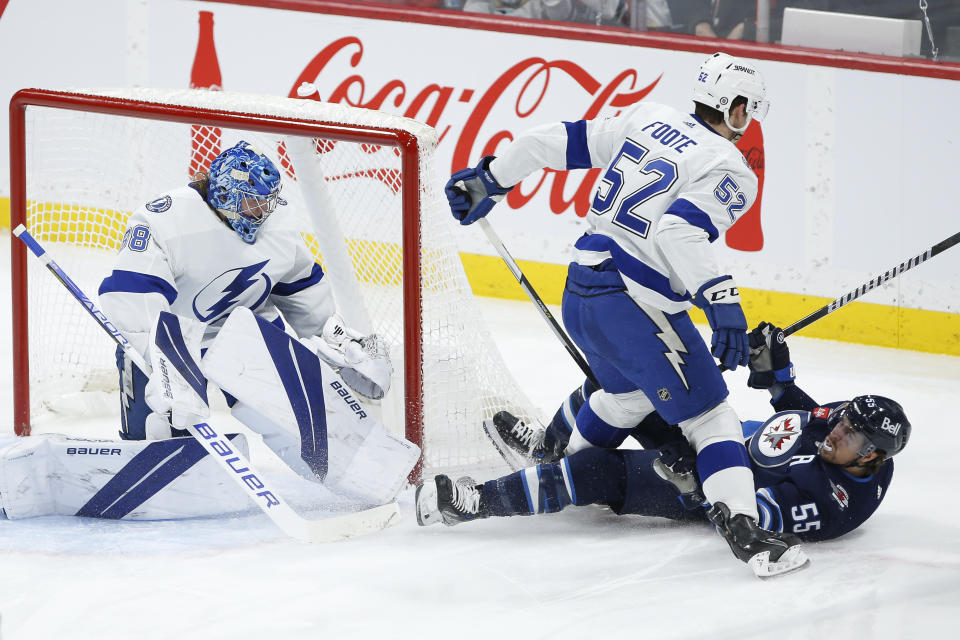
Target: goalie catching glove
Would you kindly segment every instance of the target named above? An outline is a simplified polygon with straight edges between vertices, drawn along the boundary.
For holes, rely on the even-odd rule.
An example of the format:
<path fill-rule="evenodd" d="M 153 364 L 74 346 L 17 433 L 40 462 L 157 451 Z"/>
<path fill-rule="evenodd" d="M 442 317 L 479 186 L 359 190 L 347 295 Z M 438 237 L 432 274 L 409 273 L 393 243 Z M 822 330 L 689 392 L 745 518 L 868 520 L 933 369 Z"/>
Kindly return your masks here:
<path fill-rule="evenodd" d="M 390 359 L 389 346 L 377 333 L 364 336 L 346 327 L 340 317 L 334 314 L 327 320 L 320 335 L 302 341 L 320 357 L 334 368 L 348 385 L 357 393 L 369 399 L 379 400 L 389 391 L 393 369 Z"/>

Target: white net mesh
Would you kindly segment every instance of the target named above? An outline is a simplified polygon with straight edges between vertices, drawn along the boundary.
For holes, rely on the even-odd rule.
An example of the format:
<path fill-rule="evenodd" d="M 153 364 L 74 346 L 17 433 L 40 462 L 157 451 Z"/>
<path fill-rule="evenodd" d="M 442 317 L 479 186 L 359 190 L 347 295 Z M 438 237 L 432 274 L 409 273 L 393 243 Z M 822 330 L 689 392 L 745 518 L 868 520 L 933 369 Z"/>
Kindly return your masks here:
<path fill-rule="evenodd" d="M 255 144 L 285 170 L 283 215 L 298 215 L 304 235 L 332 283 L 337 303 L 348 324 L 363 332 L 376 331 L 389 341 L 396 371 L 393 388 L 381 407 L 384 422 L 398 433 L 404 432 L 403 367 L 422 366 L 424 472 L 496 471 L 506 468 L 482 432 L 481 421 L 502 408 L 530 420 L 530 405 L 506 369 L 482 321 L 465 276 L 432 166 L 437 134 L 426 125 L 381 113 L 310 101 L 202 91 L 127 90 L 83 93 L 266 116 L 250 130 L 203 126 L 202 120 L 189 124 L 147 119 L 134 110 L 123 116 L 45 107 L 27 108 L 27 227 L 89 296 L 94 296 L 102 279 L 109 274 L 130 210 L 185 182 L 220 151 L 243 139 Z M 86 393 L 117 388 L 114 344 L 36 260 L 28 261 L 31 414 L 82 410 L 91 404 L 76 401 Z M 364 127 L 403 129 L 417 136 L 420 155 L 419 217 L 421 273 L 404 273 L 402 199 L 405 190 L 399 148 L 371 143 L 289 136 L 260 130 L 283 118 L 355 125 L 362 140 Z M 419 363 L 403 362 L 404 319 L 412 302 L 403 298 L 403 282 L 419 276 L 422 301 L 422 350 Z"/>

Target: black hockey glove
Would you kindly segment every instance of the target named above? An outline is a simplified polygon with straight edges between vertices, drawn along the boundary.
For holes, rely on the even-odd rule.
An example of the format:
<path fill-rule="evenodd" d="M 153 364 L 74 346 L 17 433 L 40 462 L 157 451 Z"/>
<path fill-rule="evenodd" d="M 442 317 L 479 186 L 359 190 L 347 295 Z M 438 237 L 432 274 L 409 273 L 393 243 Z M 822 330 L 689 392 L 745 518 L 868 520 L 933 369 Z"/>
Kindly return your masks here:
<path fill-rule="evenodd" d="M 696 465 L 696 452 L 685 438 L 683 438 L 665 443 L 658 447 L 660 452 L 660 460 L 675 473 L 690 473 L 695 471 Z"/>
<path fill-rule="evenodd" d="M 672 485 L 678 494 L 678 498 L 685 509 L 695 509 L 701 506 L 705 500 L 696 472 L 696 453 L 692 447 L 686 439 L 678 439 L 665 443 L 659 447 L 660 457 L 654 461 L 653 466 L 654 470 L 660 478 Z"/>
<path fill-rule="evenodd" d="M 788 385 L 793 383 L 795 379 L 795 369 L 790 359 L 789 349 L 786 343 L 783 330 L 766 322 L 761 322 L 748 336 L 750 347 L 750 352 L 748 386 L 758 389 L 769 389 L 775 384 Z"/>

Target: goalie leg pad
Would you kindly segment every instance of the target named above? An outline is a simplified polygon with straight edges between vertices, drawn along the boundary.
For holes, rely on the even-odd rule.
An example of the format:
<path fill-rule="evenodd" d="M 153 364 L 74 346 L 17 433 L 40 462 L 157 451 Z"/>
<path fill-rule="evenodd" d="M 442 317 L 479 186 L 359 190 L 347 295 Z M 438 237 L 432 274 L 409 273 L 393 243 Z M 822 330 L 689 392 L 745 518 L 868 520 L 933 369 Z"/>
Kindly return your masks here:
<path fill-rule="evenodd" d="M 169 420 L 166 416 L 153 412 L 146 400 L 146 389 L 148 378 L 124 353 L 122 347 L 117 347 L 117 362 L 120 378 L 121 426 L 120 437 L 126 440 L 155 440 L 186 436 L 186 431 L 172 428 Z"/>
<path fill-rule="evenodd" d="M 396 495 L 419 456 L 419 450 L 415 445 L 389 434 L 384 426 L 375 420 L 333 369 L 297 340 L 242 307 L 231 314 L 203 358 L 203 370 L 209 378 L 245 406 L 241 411 L 234 410 L 234 415 L 252 429 L 264 434 L 265 442 L 299 474 L 308 479 L 320 480 L 333 491 L 369 504 L 387 502 Z M 300 462 L 294 460 L 298 445 Z"/>
<path fill-rule="evenodd" d="M 249 510 L 250 506 L 245 494 L 220 470 L 218 465 L 192 437 L 152 441 L 94 440 L 71 438 L 56 434 L 23 437 L 0 451 L 0 503 L 10 519 L 52 515 L 74 515 L 97 518 L 158 520 L 221 515 Z M 246 442 L 242 435 L 229 436 L 237 449 L 246 452 Z"/>
<path fill-rule="evenodd" d="M 383 504 L 394 499 L 407 484 L 407 478 L 420 456 L 420 449 L 415 444 L 391 434 L 382 423 L 375 422 L 363 441 L 345 467 L 335 466 L 336 472 L 329 474 L 325 483 L 327 487 L 337 493 L 357 500 L 366 504 Z"/>
<path fill-rule="evenodd" d="M 146 440 L 146 422 L 152 411 L 145 401 L 145 388 L 149 378 L 126 356 L 122 348 L 118 346 L 116 351 L 117 363 L 120 378 L 121 426 L 120 437 L 126 440 Z"/>

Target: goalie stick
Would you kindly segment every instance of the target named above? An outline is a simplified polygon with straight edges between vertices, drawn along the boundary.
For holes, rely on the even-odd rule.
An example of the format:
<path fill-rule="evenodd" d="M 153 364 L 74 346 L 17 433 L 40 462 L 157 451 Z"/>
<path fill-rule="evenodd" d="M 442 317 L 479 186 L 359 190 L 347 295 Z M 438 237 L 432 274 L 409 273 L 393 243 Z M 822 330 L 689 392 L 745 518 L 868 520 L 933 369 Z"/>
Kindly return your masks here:
<path fill-rule="evenodd" d="M 600 386 L 586 360 L 559 324 L 530 283 L 486 218 L 480 218 L 477 222 L 481 226 L 488 239 L 497 250 L 511 272 L 537 308 L 541 315 L 549 324 L 553 332 L 588 379 L 598 387 Z"/>
<path fill-rule="evenodd" d="M 304 542 L 331 542 L 378 531 L 396 522 L 399 516 L 399 507 L 395 502 L 354 513 L 318 520 L 309 520 L 297 514 L 279 494 L 272 489 L 261 473 L 257 472 L 243 454 L 229 446 L 229 441 L 207 422 L 187 426 L 188 431 L 236 482 L 256 505 L 273 520 L 276 525 L 288 535 Z M 21 224 L 12 231 L 61 283 L 99 325 L 124 351 L 134 364 L 149 377 L 151 369 L 142 356 L 104 314 L 84 293 Z M 200 384 L 199 368 L 189 355 L 185 345 L 174 340 L 168 345 L 172 352 L 164 351 L 178 371 L 186 380 Z"/>

